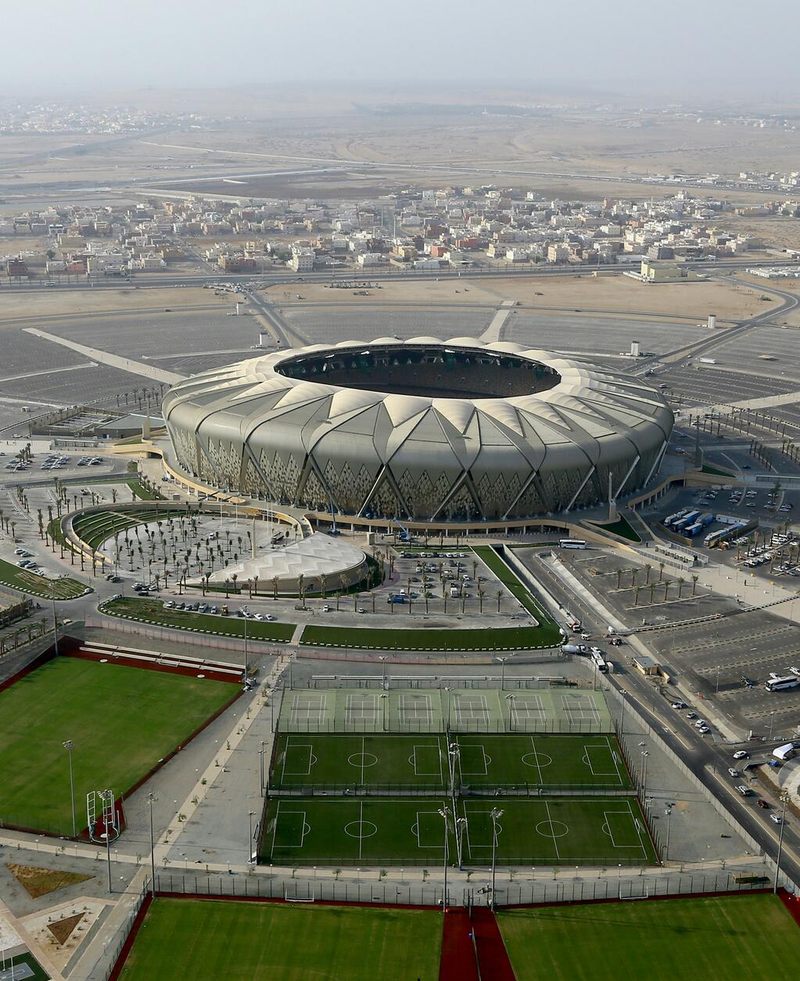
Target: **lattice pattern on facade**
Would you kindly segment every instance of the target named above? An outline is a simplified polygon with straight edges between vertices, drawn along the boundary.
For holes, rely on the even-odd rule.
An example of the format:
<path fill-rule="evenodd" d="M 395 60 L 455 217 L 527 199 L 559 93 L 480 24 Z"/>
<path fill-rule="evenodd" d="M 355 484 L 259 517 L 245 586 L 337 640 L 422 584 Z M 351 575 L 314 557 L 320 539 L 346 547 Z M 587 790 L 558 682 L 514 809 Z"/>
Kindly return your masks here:
<path fill-rule="evenodd" d="M 289 503 L 294 501 L 301 472 L 301 466 L 293 454 L 284 455 L 276 452 L 269 458 L 265 450 L 261 455 L 260 464 L 269 484 L 281 503 Z"/>
<path fill-rule="evenodd" d="M 390 483 L 384 476 L 379 483 L 364 512 L 383 517 L 396 517 L 404 515 L 405 509 L 397 497 Z"/>

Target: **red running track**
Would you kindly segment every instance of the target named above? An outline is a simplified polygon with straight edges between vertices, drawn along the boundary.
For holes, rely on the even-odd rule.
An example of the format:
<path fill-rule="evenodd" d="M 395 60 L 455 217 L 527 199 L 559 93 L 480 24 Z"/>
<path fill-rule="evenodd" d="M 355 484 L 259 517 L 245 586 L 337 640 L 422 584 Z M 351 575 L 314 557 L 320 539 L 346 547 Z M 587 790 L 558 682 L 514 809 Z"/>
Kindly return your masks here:
<path fill-rule="evenodd" d="M 480 971 L 480 978 L 484 981 L 515 981 L 515 977 L 494 912 L 486 908 L 473 908 L 472 922 Z"/>
<path fill-rule="evenodd" d="M 439 981 L 516 981 L 495 916 L 488 908 L 473 908 L 472 919 L 465 909 L 455 909 L 447 913 L 444 925 Z"/>

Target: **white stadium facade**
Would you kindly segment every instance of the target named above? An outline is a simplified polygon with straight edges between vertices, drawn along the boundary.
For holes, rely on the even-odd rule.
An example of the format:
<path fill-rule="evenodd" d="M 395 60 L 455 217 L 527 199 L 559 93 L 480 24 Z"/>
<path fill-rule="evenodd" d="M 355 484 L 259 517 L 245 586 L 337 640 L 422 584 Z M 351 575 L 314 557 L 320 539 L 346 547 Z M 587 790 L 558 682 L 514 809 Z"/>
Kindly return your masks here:
<path fill-rule="evenodd" d="M 408 520 L 439 526 L 452 522 L 505 521 L 564 512 L 634 492 L 650 482 L 658 470 L 672 430 L 673 414 L 661 395 L 641 379 L 578 360 L 505 342 L 485 343 L 475 339 L 419 337 L 405 341 L 385 338 L 279 351 L 200 374 L 175 385 L 164 398 L 164 414 L 180 468 L 207 485 L 288 506 L 367 519 Z"/>

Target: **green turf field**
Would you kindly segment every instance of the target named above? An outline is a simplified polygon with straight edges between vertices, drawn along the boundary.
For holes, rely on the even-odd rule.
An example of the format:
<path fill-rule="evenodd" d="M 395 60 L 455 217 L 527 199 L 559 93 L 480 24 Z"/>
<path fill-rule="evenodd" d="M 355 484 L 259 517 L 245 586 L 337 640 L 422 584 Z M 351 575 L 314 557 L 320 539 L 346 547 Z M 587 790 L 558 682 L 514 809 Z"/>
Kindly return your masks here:
<path fill-rule="evenodd" d="M 0 559 L 0 583 L 28 594 L 47 599 L 64 600 L 73 599 L 91 592 L 91 588 L 84 583 L 67 576 L 53 578 L 35 573 L 19 567 L 8 561 Z"/>
<path fill-rule="evenodd" d="M 650 981 L 675 981 L 686 978 L 728 981 L 762 978 L 771 981 L 788 981 L 797 977 L 800 954 L 800 929 L 779 899 L 768 894 L 700 899 L 629 902 L 512 910 L 498 913 L 498 921 L 518 981 L 550 981 L 556 977 L 581 981 L 615 981 L 646 978 Z"/>
<path fill-rule="evenodd" d="M 291 865 L 353 865 L 365 864 L 434 865 L 443 860 L 444 822 L 439 810 L 449 810 L 449 853 L 455 864 L 459 844 L 454 840 L 451 804 L 442 797 L 403 798 L 274 798 L 267 803 L 259 847 L 260 862 Z M 461 843 L 465 864 L 489 865 L 491 858 L 492 835 L 491 808 L 496 807 L 504 811 L 498 823 L 497 858 L 502 864 L 552 864 L 633 865 L 654 864 L 655 856 L 637 802 L 630 798 L 493 798 L 463 798 L 457 805 L 459 818 L 466 818 Z"/>
<path fill-rule="evenodd" d="M 412 627 L 407 623 L 414 620 L 406 613 L 399 612 L 396 616 L 397 628 L 361 628 L 341 626 L 309 625 L 305 627 L 301 639 L 303 645 L 384 650 L 420 650 L 437 651 L 460 650 L 488 650 L 507 651 L 553 647 L 560 645 L 560 634 L 547 626 L 535 627 L 500 627 L 496 628 L 444 629 Z M 423 610 L 423 603 L 419 602 L 419 609 Z"/>
<path fill-rule="evenodd" d="M 110 616 L 189 631 L 228 637 L 244 637 L 246 622 L 248 639 L 286 643 L 290 641 L 295 628 L 295 624 L 248 620 L 233 616 L 212 615 L 165 608 L 163 600 L 127 597 L 119 599 L 106 601 L 99 606 L 99 611 Z"/>
<path fill-rule="evenodd" d="M 62 742 L 69 739 L 75 744 L 72 752 L 78 831 L 86 824 L 86 792 L 108 788 L 121 795 L 237 693 L 237 685 L 67 657 L 59 657 L 28 674 L 0 694 L 0 821 L 63 835 L 72 834 L 68 756 Z"/>
<path fill-rule="evenodd" d="M 157 899 L 147 914 L 122 973 L 122 981 L 149 981 L 170 978 L 197 981 L 224 979 L 231 981 L 326 981 L 375 981 L 438 981 L 441 946 L 441 914 L 435 911 L 342 907 Z"/>
<path fill-rule="evenodd" d="M 269 785 L 274 788 L 338 787 L 421 790 L 430 789 L 444 792 L 450 784 L 448 747 L 444 735 L 309 735 L 283 734 L 276 739 Z M 584 736 L 457 735 L 452 737 L 450 749 L 456 770 L 456 787 L 525 787 L 628 789 L 631 783 L 615 737 L 606 735 Z"/>

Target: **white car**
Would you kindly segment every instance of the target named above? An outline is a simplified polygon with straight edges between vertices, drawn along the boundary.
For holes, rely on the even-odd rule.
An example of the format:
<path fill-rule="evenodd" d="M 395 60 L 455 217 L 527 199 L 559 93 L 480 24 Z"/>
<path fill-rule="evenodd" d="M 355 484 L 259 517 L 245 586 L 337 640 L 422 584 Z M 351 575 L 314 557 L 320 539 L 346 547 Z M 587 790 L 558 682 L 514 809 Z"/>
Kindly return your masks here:
<path fill-rule="evenodd" d="M 783 823 L 781 815 L 775 813 L 769 814 L 770 820 L 779 825 Z"/>
<path fill-rule="evenodd" d="M 749 753 L 743 750 L 740 750 L 733 753 L 733 759 L 739 760 L 742 759 L 749 759 Z"/>

